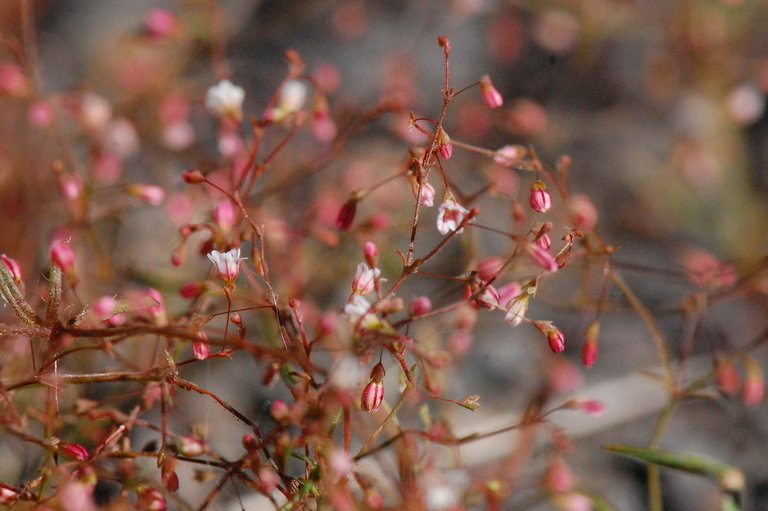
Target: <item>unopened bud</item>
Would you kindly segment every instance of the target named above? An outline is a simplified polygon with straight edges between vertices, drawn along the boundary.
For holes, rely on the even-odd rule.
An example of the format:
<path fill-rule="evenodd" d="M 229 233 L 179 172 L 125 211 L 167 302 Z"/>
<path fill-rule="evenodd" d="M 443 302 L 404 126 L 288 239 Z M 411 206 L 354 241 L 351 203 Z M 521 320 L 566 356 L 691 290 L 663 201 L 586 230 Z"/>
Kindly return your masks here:
<path fill-rule="evenodd" d="M 363 250 L 364 256 L 367 263 L 370 268 L 376 268 L 378 260 L 379 252 L 377 247 L 372 241 L 367 241 L 364 245 Z"/>
<path fill-rule="evenodd" d="M 125 192 L 136 197 L 148 204 L 157 206 L 162 203 L 165 197 L 165 193 L 164 189 L 158 186 L 145 184 L 134 184 L 126 187 Z"/>
<path fill-rule="evenodd" d="M 543 181 L 535 180 L 531 187 L 531 193 L 529 201 L 531 208 L 535 211 L 544 213 L 550 210 L 552 205 L 552 199 L 546 185 Z"/>
<path fill-rule="evenodd" d="M 89 457 L 89 453 L 87 449 L 83 446 L 78 444 L 70 443 L 63 443 L 58 443 L 58 452 L 66 457 L 78 460 L 80 461 L 85 460 Z"/>
<path fill-rule="evenodd" d="M 411 314 L 414 316 L 419 316 L 428 313 L 432 308 L 432 303 L 430 299 L 426 296 L 419 296 L 412 301 L 410 306 Z"/>
<path fill-rule="evenodd" d="M 336 227 L 340 230 L 348 230 L 355 218 L 358 199 L 353 198 L 346 201 L 339 212 L 336 222 Z"/>
<path fill-rule="evenodd" d="M 485 74 L 480 80 L 481 95 L 485 104 L 489 108 L 497 108 L 503 105 L 503 98 L 497 89 L 493 85 L 489 76 Z"/>
<path fill-rule="evenodd" d="M 10 272 L 15 283 L 20 283 L 22 279 L 22 272 L 20 264 L 14 259 L 10 257 L 5 254 L 1 254 L 0 257 L 2 259 L 2 263 L 7 267 Z"/>
<path fill-rule="evenodd" d="M 51 248 L 50 253 L 52 261 L 65 272 L 70 272 L 74 269 L 75 255 L 71 247 L 67 244 L 59 242 L 55 242 Z"/>
<path fill-rule="evenodd" d="M 544 482 L 546 489 L 554 493 L 560 493 L 565 492 L 571 489 L 574 483 L 574 478 L 572 472 L 562 458 L 554 455 L 550 461 L 545 477 Z"/>
<path fill-rule="evenodd" d="M 731 358 L 726 356 L 716 356 L 714 370 L 716 383 L 719 390 L 727 396 L 734 396 L 738 394 L 741 389 L 741 377 L 735 364 Z"/>
<path fill-rule="evenodd" d="M 758 404 L 763 400 L 765 391 L 765 382 L 763 374 L 758 362 L 754 357 L 747 355 L 744 360 L 746 375 L 742 392 L 742 398 L 745 404 L 749 406 L 754 406 Z"/>
<path fill-rule="evenodd" d="M 599 333 L 599 329 L 600 325 L 598 320 L 594 320 L 588 327 L 585 333 L 585 342 L 581 352 L 583 366 L 590 368 L 595 363 L 598 353 L 598 345 L 597 340 Z"/>
<path fill-rule="evenodd" d="M 182 174 L 182 177 L 185 182 L 189 184 L 197 184 L 205 182 L 206 178 L 199 170 L 193 169 L 189 169 Z"/>
<path fill-rule="evenodd" d="M 383 365 L 380 362 L 373 367 L 370 376 L 371 379 L 363 390 L 361 397 L 361 408 L 366 411 L 373 412 L 379 408 L 383 400 L 384 392 L 383 380 L 385 376 L 385 370 Z"/>
<path fill-rule="evenodd" d="M 440 154 L 443 158 L 447 160 L 451 158 L 452 154 L 452 142 L 450 138 L 443 128 L 439 127 L 436 135 L 438 143 L 438 150 Z"/>

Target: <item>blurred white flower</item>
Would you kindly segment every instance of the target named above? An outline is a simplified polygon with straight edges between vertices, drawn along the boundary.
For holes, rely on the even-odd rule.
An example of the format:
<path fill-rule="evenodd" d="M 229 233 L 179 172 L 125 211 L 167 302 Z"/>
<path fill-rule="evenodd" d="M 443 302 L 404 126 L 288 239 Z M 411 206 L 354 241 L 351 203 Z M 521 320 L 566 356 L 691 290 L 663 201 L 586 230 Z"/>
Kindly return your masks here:
<path fill-rule="evenodd" d="M 230 117 L 239 120 L 242 116 L 242 106 L 244 99 L 244 89 L 235 85 L 228 80 L 223 80 L 216 85 L 207 90 L 205 105 L 210 111 L 220 117 Z"/>

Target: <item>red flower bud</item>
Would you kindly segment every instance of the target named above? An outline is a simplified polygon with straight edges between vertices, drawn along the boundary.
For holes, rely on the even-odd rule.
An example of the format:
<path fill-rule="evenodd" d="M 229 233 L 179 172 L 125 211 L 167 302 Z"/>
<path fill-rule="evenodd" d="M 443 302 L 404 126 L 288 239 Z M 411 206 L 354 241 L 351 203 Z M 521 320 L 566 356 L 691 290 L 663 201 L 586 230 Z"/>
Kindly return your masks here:
<path fill-rule="evenodd" d="M 354 198 L 348 200 L 342 207 L 338 215 L 336 222 L 336 227 L 340 230 L 348 230 L 354 220 L 358 201 Z"/>
<path fill-rule="evenodd" d="M 204 175 L 198 170 L 193 169 L 189 169 L 182 174 L 182 177 L 185 182 L 189 184 L 197 184 L 205 182 L 206 179 Z"/>
<path fill-rule="evenodd" d="M 89 453 L 87 449 L 83 446 L 78 444 L 70 443 L 60 443 L 58 446 L 58 451 L 65 456 L 71 458 L 82 461 L 89 457 Z"/>

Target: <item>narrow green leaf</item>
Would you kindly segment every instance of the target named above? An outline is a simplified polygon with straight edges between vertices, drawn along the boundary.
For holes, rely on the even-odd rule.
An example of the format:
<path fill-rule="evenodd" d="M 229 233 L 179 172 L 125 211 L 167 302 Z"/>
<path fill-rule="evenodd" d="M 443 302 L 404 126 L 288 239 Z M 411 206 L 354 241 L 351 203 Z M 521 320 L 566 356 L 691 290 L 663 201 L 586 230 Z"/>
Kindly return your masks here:
<path fill-rule="evenodd" d="M 741 491 L 744 487 L 744 475 L 739 469 L 723 463 L 706 459 L 695 455 L 679 453 L 660 449 L 630 446 L 618 444 L 603 445 L 603 449 L 638 459 L 646 462 L 695 474 L 707 476 L 717 481 L 723 489 L 733 492 Z"/>

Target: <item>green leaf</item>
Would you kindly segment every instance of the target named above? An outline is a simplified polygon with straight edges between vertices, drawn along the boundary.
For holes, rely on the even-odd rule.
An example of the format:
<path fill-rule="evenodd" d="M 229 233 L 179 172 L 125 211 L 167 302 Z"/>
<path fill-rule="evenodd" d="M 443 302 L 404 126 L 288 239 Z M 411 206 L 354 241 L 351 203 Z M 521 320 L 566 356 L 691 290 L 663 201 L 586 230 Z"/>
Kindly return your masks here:
<path fill-rule="evenodd" d="M 695 455 L 679 453 L 660 449 L 630 446 L 618 444 L 603 445 L 603 449 L 614 452 L 646 462 L 695 474 L 707 476 L 715 480 L 725 490 L 732 492 L 739 492 L 743 490 L 745 482 L 743 473 L 739 469 L 726 464 L 700 457 Z"/>

